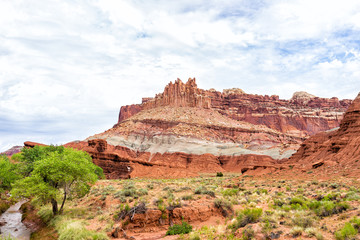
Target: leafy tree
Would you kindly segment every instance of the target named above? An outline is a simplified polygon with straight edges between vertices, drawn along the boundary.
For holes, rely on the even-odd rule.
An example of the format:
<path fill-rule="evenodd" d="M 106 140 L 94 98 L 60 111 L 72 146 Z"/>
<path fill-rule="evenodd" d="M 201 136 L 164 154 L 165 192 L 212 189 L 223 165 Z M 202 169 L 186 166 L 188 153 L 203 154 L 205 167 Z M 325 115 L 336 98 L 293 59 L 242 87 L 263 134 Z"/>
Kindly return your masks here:
<path fill-rule="evenodd" d="M 25 148 L 27 147 L 22 148 L 21 152 L 17 154 L 13 155 L 13 157 L 12 157 L 15 161 L 19 161 L 21 163 L 19 167 L 19 173 L 26 177 L 29 176 L 34 169 L 34 164 L 35 162 L 44 158 L 50 154 L 50 153 L 55 152 L 61 153 L 66 149 L 62 146 L 56 146 L 50 145 L 52 146 L 35 146 L 32 148 Z"/>
<path fill-rule="evenodd" d="M 35 147 L 33 151 L 25 152 L 23 161 L 30 165 L 23 169 L 28 170 L 32 169 L 32 172 L 26 172 L 28 176 L 14 183 L 11 193 L 16 197 L 35 197 L 42 203 L 51 202 L 54 215 L 62 212 L 66 199 L 70 196 L 83 196 L 88 192 L 90 188 L 89 184 L 95 183 L 99 176 L 103 176 L 102 169 L 94 164 L 90 156 L 85 152 L 67 148 L 52 147 L 49 149 L 46 147 Z M 60 210 L 58 207 L 58 201 L 60 199 L 61 203 Z"/>
<path fill-rule="evenodd" d="M 11 188 L 11 184 L 16 181 L 19 177 L 16 173 L 16 164 L 11 163 L 6 155 L 0 155 L 0 192 L 3 190 L 8 190 Z"/>

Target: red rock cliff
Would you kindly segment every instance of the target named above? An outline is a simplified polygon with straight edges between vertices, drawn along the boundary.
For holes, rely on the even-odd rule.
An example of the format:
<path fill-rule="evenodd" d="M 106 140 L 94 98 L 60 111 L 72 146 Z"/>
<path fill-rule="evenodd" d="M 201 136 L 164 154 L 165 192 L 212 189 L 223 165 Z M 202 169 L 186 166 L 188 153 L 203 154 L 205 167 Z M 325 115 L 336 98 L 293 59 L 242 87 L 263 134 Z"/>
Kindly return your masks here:
<path fill-rule="evenodd" d="M 295 163 L 306 169 L 317 168 L 322 166 L 333 167 L 337 167 L 338 171 L 342 171 L 357 175 L 360 175 L 360 164 L 359 162 L 360 158 L 360 92 L 346 112 L 338 130 L 329 132 L 325 132 L 317 134 L 311 137 L 304 142 L 299 149 L 290 159 L 290 163 Z"/>
<path fill-rule="evenodd" d="M 351 100 L 342 100 L 340 101 L 336 98 L 320 98 L 304 92 L 296 92 L 291 100 L 283 100 L 276 96 L 246 94 L 240 89 L 226 89 L 222 93 L 214 90 L 202 90 L 197 87 L 195 78 L 185 83 L 178 79 L 174 83 L 170 82 L 165 88 L 163 93 L 158 94 L 153 98 L 149 98 L 143 99 L 143 104 L 122 107 L 120 111 L 118 124 L 123 121 L 134 115 L 142 110 L 166 106 L 181 107 L 189 107 L 210 108 L 217 111 L 226 116 L 236 120 L 243 121 L 258 125 L 264 125 L 275 130 L 298 137 L 305 137 L 323 131 L 338 127 L 344 113 L 351 103 Z"/>

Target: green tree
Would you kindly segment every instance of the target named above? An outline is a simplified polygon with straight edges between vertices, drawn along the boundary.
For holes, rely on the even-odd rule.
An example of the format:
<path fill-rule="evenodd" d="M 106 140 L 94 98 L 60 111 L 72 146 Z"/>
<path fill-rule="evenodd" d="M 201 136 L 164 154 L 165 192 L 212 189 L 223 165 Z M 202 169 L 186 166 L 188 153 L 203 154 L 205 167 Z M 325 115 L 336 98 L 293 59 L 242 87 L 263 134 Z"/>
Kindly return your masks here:
<path fill-rule="evenodd" d="M 82 151 L 78 151 L 70 148 L 64 148 L 62 147 L 60 151 L 56 150 L 57 147 L 52 147 L 52 149 L 46 149 L 46 147 L 41 147 L 35 149 L 33 153 L 29 154 L 30 158 L 28 159 L 23 159 L 25 163 L 30 164 L 31 167 L 24 168 L 28 170 L 32 168 L 31 173 L 27 172 L 28 176 L 20 180 L 16 181 L 11 192 L 14 197 L 35 197 L 40 201 L 44 203 L 51 202 L 54 216 L 55 215 L 62 212 L 66 199 L 70 196 L 77 197 L 75 196 L 81 197 L 89 191 L 91 183 L 95 183 L 98 178 L 104 176 L 101 168 L 92 163 L 92 160 L 88 153 Z M 61 203 L 60 210 L 58 207 L 58 202 L 60 198 Z"/>
<path fill-rule="evenodd" d="M 12 156 L 12 159 L 21 163 L 19 166 L 19 173 L 25 177 L 30 176 L 30 175 L 34 169 L 34 165 L 36 161 L 40 160 L 46 157 L 51 153 L 54 152 L 63 153 L 63 152 L 65 148 L 62 146 L 56 146 L 50 145 L 52 146 L 35 146 L 32 148 L 25 148 L 27 147 L 22 148 L 21 152 Z"/>
<path fill-rule="evenodd" d="M 8 157 L 5 155 L 0 155 L 0 192 L 4 190 L 8 190 L 11 188 L 11 184 L 16 181 L 19 177 L 16 172 L 17 165 L 10 162 Z"/>

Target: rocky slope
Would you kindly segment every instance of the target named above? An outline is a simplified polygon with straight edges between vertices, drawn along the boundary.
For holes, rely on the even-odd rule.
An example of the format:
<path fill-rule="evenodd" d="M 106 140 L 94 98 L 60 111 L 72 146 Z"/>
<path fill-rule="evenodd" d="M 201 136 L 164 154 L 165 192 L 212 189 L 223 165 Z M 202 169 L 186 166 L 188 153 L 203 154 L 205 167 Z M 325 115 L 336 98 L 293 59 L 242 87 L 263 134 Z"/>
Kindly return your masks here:
<path fill-rule="evenodd" d="M 243 172 L 253 168 L 260 172 L 267 172 L 282 168 L 281 162 L 295 152 L 306 137 L 317 132 L 331 129 L 338 126 L 344 112 L 352 100 L 344 100 L 319 98 L 304 92 L 295 93 L 291 100 L 282 100 L 277 96 L 264 96 L 247 94 L 240 89 L 227 89 L 222 92 L 212 90 L 204 90 L 197 87 L 195 79 L 190 79 L 186 84 L 179 80 L 166 86 L 163 93 L 158 94 L 153 98 L 143 98 L 142 104 L 121 107 L 118 124 L 103 133 L 97 134 L 81 142 L 73 142 L 66 145 L 88 151 L 93 157 L 95 163 L 102 167 L 108 178 L 150 177 L 174 177 L 193 176 L 201 172 L 236 171 Z"/>
<path fill-rule="evenodd" d="M 305 170 L 318 168 L 325 172 L 333 173 L 340 172 L 345 175 L 349 175 L 360 176 L 360 93 L 359 94 L 348 109 L 344 116 L 339 128 L 336 130 L 319 133 L 311 137 L 304 142 L 296 153 L 289 159 L 289 163 L 293 163 Z"/>

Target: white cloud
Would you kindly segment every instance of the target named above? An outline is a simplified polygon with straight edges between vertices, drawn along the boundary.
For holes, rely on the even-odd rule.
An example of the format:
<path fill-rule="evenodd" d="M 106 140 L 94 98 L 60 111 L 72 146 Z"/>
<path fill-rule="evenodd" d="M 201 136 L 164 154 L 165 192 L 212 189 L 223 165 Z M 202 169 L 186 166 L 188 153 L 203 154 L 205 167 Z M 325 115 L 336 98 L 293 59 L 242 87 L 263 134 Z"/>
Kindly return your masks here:
<path fill-rule="evenodd" d="M 31 140 L 47 143 L 60 143 L 83 138 L 111 127 L 116 121 L 120 106 L 140 102 L 142 97 L 152 96 L 161 91 L 167 83 L 179 77 L 184 80 L 190 77 L 196 77 L 200 88 L 215 88 L 219 90 L 232 87 L 243 88 L 246 92 L 260 94 L 276 94 L 289 99 L 294 91 L 304 90 L 323 97 L 354 98 L 360 89 L 360 55 L 359 51 L 360 21 L 360 1 L 303 0 L 289 1 L 276 0 L 208 1 L 198 0 L 174 1 L 112 1 L 108 0 L 32 2 L 4 0 L 0 9 L 0 124 L 0 151 L 11 145 Z"/>

